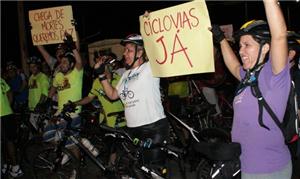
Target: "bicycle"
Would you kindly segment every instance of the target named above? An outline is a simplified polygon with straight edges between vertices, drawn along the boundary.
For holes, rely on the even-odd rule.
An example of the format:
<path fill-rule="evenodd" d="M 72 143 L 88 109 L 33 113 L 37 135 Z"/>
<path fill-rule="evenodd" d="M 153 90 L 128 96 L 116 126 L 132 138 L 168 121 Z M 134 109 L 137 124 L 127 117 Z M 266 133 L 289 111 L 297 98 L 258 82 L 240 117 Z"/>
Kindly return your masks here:
<path fill-rule="evenodd" d="M 191 145 L 192 151 L 190 154 L 194 157 L 193 151 L 197 153 L 200 158 L 198 157 L 197 165 L 195 169 L 197 175 L 197 179 L 225 179 L 221 177 L 235 177 L 240 172 L 239 163 L 239 156 L 241 153 L 241 149 L 239 144 L 235 143 L 230 143 L 229 135 L 224 130 L 216 128 L 208 128 L 203 130 L 199 132 L 185 123 L 173 114 L 169 112 L 167 113 L 179 122 L 183 127 L 187 129 L 193 140 Z M 228 165 L 234 171 L 230 171 L 230 174 L 233 173 L 232 176 L 228 176 L 229 174 L 225 176 L 223 170 L 228 169 Z"/>
<path fill-rule="evenodd" d="M 59 116 L 60 123 L 64 120 L 67 122 L 66 127 L 63 131 L 58 128 L 56 131 L 58 141 L 54 144 L 43 142 L 33 142 L 31 146 L 26 150 L 26 154 L 28 162 L 35 172 L 35 178 L 44 178 L 48 176 L 55 176 L 59 178 L 80 178 L 80 171 L 81 161 L 75 157 L 73 153 L 69 149 L 65 147 L 67 140 L 71 140 L 80 150 L 84 154 L 88 156 L 102 171 L 106 171 L 105 163 L 99 156 L 94 154 L 99 152 L 96 148 L 91 149 L 86 143 L 87 140 L 83 140 L 81 136 L 76 136 L 71 133 L 71 131 L 80 131 L 82 128 L 71 128 L 71 121 L 72 119 L 69 114 L 70 113 L 75 111 L 75 105 L 70 105 L 65 107 Z M 31 153 L 34 151 L 38 151 L 39 152 Z"/>
<path fill-rule="evenodd" d="M 184 154 L 184 150 L 178 148 L 174 146 L 170 145 L 165 142 L 162 144 L 154 144 L 151 139 L 147 139 L 143 141 L 136 138 L 133 139 L 125 130 L 121 128 L 117 129 L 109 127 L 104 125 L 100 125 L 100 128 L 108 132 L 105 136 L 113 137 L 118 144 L 119 148 L 117 151 L 117 158 L 114 166 L 112 170 L 115 176 L 114 177 L 118 179 L 125 178 L 131 178 L 143 179 L 148 178 L 159 179 L 163 179 L 167 176 L 163 176 L 166 174 L 166 168 L 162 167 L 155 167 L 144 163 L 143 160 L 142 150 L 149 149 L 157 147 L 169 154 L 179 159 Z"/>

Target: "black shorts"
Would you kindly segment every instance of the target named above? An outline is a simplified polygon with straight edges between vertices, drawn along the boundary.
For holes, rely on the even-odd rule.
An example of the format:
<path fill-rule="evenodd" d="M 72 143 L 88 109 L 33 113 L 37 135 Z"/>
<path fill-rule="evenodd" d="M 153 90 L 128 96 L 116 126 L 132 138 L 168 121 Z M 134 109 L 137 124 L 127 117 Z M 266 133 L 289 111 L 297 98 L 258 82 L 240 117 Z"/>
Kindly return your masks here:
<path fill-rule="evenodd" d="M 169 124 L 167 118 L 165 118 L 151 124 L 146 125 L 132 128 L 128 128 L 129 132 L 132 137 L 133 138 L 137 138 L 140 140 L 145 140 L 150 138 L 151 139 L 153 144 L 161 144 L 165 141 L 168 141 L 169 137 Z M 148 164 L 152 164 L 159 163 L 161 164 L 165 162 L 166 158 L 166 153 L 160 150 L 160 148 L 154 148 L 150 149 L 147 149 L 143 150 L 144 163 Z"/>
<path fill-rule="evenodd" d="M 14 141 L 17 137 L 17 121 L 14 114 L 9 114 L 11 115 L 2 116 L 0 120 L 1 120 L 1 138 L 4 140 L 10 141 Z"/>

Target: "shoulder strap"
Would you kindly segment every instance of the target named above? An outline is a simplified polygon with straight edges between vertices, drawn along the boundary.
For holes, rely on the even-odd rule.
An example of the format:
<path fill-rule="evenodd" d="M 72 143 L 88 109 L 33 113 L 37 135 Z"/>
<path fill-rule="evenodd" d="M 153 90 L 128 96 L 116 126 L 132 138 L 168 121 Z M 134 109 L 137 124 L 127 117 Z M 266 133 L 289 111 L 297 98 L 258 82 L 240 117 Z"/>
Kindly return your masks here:
<path fill-rule="evenodd" d="M 283 129 L 281 123 L 278 118 L 273 111 L 266 101 L 262 95 L 262 94 L 258 86 L 258 76 L 260 72 L 259 70 L 255 75 L 256 79 L 256 83 L 255 84 L 251 86 L 252 92 L 253 95 L 258 99 L 259 111 L 258 121 L 260 125 L 268 130 L 270 130 L 270 128 L 266 126 L 263 122 L 263 117 L 262 119 L 263 111 L 263 107 L 265 108 L 272 118 L 278 127 L 283 131 Z"/>

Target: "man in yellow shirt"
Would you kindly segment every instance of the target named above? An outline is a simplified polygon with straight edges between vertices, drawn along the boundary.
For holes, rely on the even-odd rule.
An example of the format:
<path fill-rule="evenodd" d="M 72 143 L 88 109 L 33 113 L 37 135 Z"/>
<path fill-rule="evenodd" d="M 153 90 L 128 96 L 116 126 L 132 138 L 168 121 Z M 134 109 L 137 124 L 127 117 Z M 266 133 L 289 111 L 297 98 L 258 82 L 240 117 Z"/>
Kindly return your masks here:
<path fill-rule="evenodd" d="M 47 76 L 42 72 L 41 71 L 41 60 L 38 58 L 34 56 L 28 60 L 29 67 L 31 74 L 30 78 L 29 76 L 29 81 L 28 85 L 29 89 L 29 93 L 28 104 L 29 110 L 33 111 L 38 104 L 41 104 L 47 99 L 49 86 L 49 80 Z"/>
<path fill-rule="evenodd" d="M 17 137 L 17 122 L 13 114 L 13 112 L 11 106 L 10 106 L 12 102 L 12 94 L 8 85 L 1 77 L 0 80 L 1 86 L 0 91 L 0 95 L 1 102 L 0 106 L 1 128 L 1 140 L 5 142 L 5 145 L 2 145 L 1 148 L 8 156 L 11 162 L 9 166 L 7 165 L 9 164 L 4 164 L 2 170 L 5 174 L 8 168 L 10 170 L 9 172 L 12 177 L 18 177 L 24 174 L 17 163 L 16 156 L 16 151 L 14 143 L 14 141 Z M 6 147 L 3 150 L 2 146 Z"/>
<path fill-rule="evenodd" d="M 125 121 L 121 123 L 116 123 L 117 121 L 116 120 L 117 116 L 113 115 L 114 116 L 109 116 L 107 115 L 114 113 L 112 112 L 117 112 L 124 111 L 124 109 L 123 105 L 120 100 L 111 100 L 106 96 L 102 86 L 98 78 L 96 78 L 93 83 L 92 88 L 87 96 L 80 100 L 75 102 L 76 105 L 84 105 L 89 103 L 96 97 L 98 97 L 98 99 L 101 103 L 104 111 L 104 119 L 106 119 L 106 124 L 111 127 L 122 127 L 126 125 Z M 107 64 L 105 73 L 106 73 L 108 79 L 113 86 L 116 86 L 119 80 L 120 80 L 120 76 L 111 70 L 109 64 L 108 66 Z M 100 60 L 104 60 L 108 63 L 111 59 L 112 60 L 117 57 L 112 53 L 108 55 L 101 55 L 96 58 L 95 59 L 96 62 Z M 100 117 L 99 115 L 99 120 L 103 120 Z"/>
<path fill-rule="evenodd" d="M 78 52 L 71 36 L 66 35 L 67 41 L 65 41 L 69 49 L 69 51 L 65 53 L 61 60 L 60 65 L 60 71 L 54 75 L 53 84 L 49 92 L 49 96 L 51 99 L 57 90 L 58 104 L 58 109 L 55 115 L 57 115 L 62 111 L 64 104 L 66 104 L 70 101 L 76 101 L 82 99 L 82 82 L 83 74 L 82 61 L 79 52 Z M 62 129 L 66 128 L 66 121 L 62 121 L 57 125 L 51 123 L 45 127 L 44 137 L 44 141 L 50 142 L 55 139 L 55 135 L 57 128 Z M 78 115 L 81 111 L 81 107 L 77 107 L 77 110 L 73 113 L 70 114 L 71 118 L 72 118 L 71 127 L 80 127 L 81 123 L 80 115 Z M 71 141 L 67 141 L 66 147 L 70 148 L 78 159 L 80 159 L 80 152 L 76 146 Z M 73 133 L 73 135 L 78 135 L 78 133 Z"/>

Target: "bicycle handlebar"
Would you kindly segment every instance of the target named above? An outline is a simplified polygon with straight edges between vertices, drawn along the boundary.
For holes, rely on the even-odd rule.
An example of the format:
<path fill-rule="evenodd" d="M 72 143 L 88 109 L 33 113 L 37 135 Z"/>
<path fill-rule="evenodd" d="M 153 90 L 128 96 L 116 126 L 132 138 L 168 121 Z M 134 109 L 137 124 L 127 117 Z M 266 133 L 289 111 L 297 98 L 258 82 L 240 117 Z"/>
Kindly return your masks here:
<path fill-rule="evenodd" d="M 71 113 L 76 111 L 77 109 L 75 103 L 73 103 L 73 102 L 69 100 L 68 103 L 64 104 L 63 106 L 62 113 Z"/>

